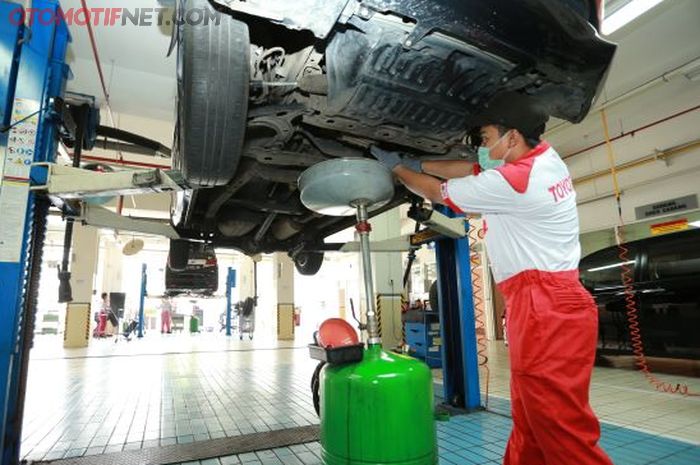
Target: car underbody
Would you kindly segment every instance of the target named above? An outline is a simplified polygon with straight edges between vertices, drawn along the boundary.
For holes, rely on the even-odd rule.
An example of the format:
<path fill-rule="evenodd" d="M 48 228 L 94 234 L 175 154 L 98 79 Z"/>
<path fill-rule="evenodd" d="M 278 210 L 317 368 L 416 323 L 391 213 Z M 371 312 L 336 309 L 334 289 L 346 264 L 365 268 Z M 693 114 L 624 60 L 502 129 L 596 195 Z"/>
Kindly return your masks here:
<path fill-rule="evenodd" d="M 473 153 L 468 144 L 469 128 L 495 95 L 511 92 L 526 96 L 534 107 L 549 115 L 577 123 L 585 116 L 606 73 L 616 47 L 598 38 L 596 8 L 588 0 L 479 2 L 475 1 L 387 1 L 308 0 L 298 1 L 236 1 L 216 2 L 225 14 L 245 24 L 249 33 L 249 82 L 229 84 L 246 86 L 247 106 L 244 133 L 239 150 L 231 148 L 231 170 L 204 186 L 179 194 L 173 203 L 173 223 L 184 238 L 208 241 L 219 247 L 232 247 L 251 255 L 276 251 L 324 251 L 323 238 L 354 224 L 351 218 L 324 217 L 306 209 L 300 201 L 296 181 L 303 170 L 319 162 L 336 157 L 366 157 L 372 143 L 426 159 L 472 158 Z M 411 200 L 411 194 L 397 186 L 395 198 L 381 212 Z"/>

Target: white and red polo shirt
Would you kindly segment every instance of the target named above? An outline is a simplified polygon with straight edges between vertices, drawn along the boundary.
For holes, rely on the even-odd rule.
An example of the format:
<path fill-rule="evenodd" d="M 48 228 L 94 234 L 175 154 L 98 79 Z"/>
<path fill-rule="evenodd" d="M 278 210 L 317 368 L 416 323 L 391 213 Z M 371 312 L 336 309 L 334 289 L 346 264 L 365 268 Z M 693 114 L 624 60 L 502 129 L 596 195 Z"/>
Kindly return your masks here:
<path fill-rule="evenodd" d="M 580 258 L 579 225 L 576 203 L 576 195 L 568 169 L 554 149 L 547 142 L 542 142 L 520 159 L 476 175 L 446 180 L 441 187 L 442 199 L 455 212 L 462 214 L 466 212 L 482 214 L 488 229 L 485 239 L 496 282 L 501 282 L 525 270 L 556 271 L 577 270 Z"/>

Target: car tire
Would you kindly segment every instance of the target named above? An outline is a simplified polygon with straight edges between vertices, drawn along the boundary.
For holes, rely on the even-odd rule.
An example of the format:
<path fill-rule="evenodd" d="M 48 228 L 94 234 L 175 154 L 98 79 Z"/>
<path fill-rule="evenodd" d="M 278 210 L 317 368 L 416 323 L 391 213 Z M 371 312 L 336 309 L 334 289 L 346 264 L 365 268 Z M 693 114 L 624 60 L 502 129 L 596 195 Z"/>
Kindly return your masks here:
<path fill-rule="evenodd" d="M 186 269 L 188 262 L 190 245 L 188 241 L 183 240 L 171 239 L 169 244 L 168 267 L 169 268 L 174 271 L 182 271 Z"/>
<path fill-rule="evenodd" d="M 183 227 L 187 224 L 188 211 L 192 202 L 191 200 L 195 194 L 193 190 L 182 190 L 171 193 L 171 203 L 170 212 L 171 224 L 176 228 Z"/>
<path fill-rule="evenodd" d="M 250 43 L 248 26 L 227 14 L 219 13 L 220 21 L 219 25 L 202 20 L 197 23 L 180 20 L 178 55 L 178 87 L 177 120 L 175 132 L 174 168 L 181 172 L 186 182 L 193 187 L 211 187 L 226 184 L 234 175 L 241 156 L 247 117 L 250 73 Z M 206 10 L 210 18 L 216 12 L 207 0 L 186 0 L 183 15 L 192 10 Z"/>
<path fill-rule="evenodd" d="M 315 275 L 320 269 L 323 263 L 324 257 L 324 253 L 320 252 L 300 252 L 294 259 L 294 263 L 297 270 L 300 274 L 307 276 Z"/>

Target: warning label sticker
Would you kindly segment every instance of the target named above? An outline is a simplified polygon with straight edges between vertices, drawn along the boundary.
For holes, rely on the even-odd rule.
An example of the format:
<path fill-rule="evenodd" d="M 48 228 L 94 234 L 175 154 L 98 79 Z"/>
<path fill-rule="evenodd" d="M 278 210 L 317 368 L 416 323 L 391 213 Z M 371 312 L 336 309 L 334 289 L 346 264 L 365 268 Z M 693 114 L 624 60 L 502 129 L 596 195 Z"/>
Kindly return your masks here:
<path fill-rule="evenodd" d="M 39 123 L 39 102 L 19 98 L 15 100 L 11 122 L 12 127 L 8 136 L 6 147 L 0 147 L 0 171 L 3 175 L 0 179 L 0 212 L 2 212 L 2 221 L 0 221 L 0 262 L 11 262 L 16 263 L 20 261 L 29 191 L 29 177 L 31 166 L 33 161 Z"/>

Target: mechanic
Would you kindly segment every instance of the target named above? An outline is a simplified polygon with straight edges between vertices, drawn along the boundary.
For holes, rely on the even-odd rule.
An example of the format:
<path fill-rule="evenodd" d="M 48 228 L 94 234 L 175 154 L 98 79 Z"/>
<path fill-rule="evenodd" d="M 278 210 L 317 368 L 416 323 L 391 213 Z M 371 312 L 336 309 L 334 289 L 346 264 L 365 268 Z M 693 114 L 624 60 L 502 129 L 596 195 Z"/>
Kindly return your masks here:
<path fill-rule="evenodd" d="M 421 161 L 373 146 L 370 151 L 383 164 L 388 167 L 409 190 L 435 203 L 446 205 L 459 214 L 470 213 L 482 214 L 487 232 L 485 239 L 496 282 L 506 301 L 511 377 L 511 398 L 513 427 L 504 456 L 504 465 L 588 465 L 613 464 L 598 444 L 600 433 L 599 422 L 589 404 L 589 389 L 597 342 L 598 310 L 591 296 L 579 282 L 578 267 L 580 256 L 579 227 L 575 193 L 567 167 L 549 143 L 540 140 L 547 118 L 515 94 L 494 100 L 475 125 L 480 127 L 479 164 L 459 160 Z"/>

